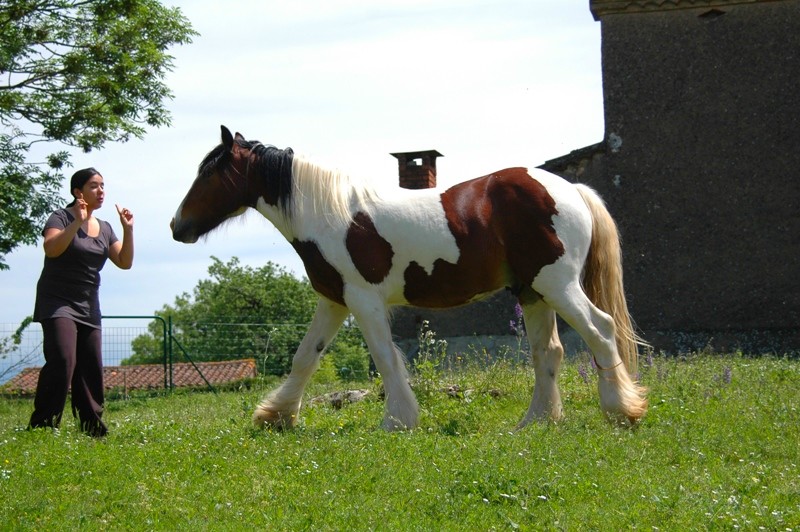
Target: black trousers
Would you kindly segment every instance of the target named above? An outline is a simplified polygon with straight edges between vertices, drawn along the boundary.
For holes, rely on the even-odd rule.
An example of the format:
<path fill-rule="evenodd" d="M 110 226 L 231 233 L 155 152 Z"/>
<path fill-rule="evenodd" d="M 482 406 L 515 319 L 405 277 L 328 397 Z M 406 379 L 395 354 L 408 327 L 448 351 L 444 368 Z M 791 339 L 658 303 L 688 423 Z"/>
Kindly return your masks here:
<path fill-rule="evenodd" d="M 102 334 L 100 329 L 87 326 L 67 318 L 55 318 L 42 321 L 43 337 L 43 348 L 45 363 L 40 372 L 38 380 L 33 413 L 30 420 L 30 427 L 59 427 L 70 385 L 73 416 L 78 417 L 82 430 L 93 436 L 104 436 L 107 432 L 107 428 L 101 420 L 104 402 L 103 372 L 101 346 Z"/>

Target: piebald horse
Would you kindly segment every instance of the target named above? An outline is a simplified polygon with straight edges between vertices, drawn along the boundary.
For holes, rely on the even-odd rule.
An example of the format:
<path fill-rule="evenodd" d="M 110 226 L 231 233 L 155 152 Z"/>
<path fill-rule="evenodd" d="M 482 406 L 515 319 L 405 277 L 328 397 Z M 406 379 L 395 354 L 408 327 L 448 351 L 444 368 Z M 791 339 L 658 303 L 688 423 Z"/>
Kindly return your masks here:
<path fill-rule="evenodd" d="M 391 339 L 390 308 L 398 304 L 441 309 L 466 304 L 508 287 L 521 304 L 536 376 L 532 400 L 519 428 L 535 420 L 561 419 L 562 403 L 557 382 L 563 351 L 556 327 L 556 313 L 580 334 L 592 351 L 599 377 L 600 407 L 612 421 L 635 424 L 647 411 L 646 391 L 634 381 L 640 338 L 634 333 L 624 294 L 618 228 L 598 195 L 589 188 L 538 169 L 508 168 L 440 190 L 393 190 L 388 194 L 339 172 L 321 167 L 287 150 L 248 140 L 222 126 L 222 142 L 201 161 L 197 176 L 170 223 L 174 240 L 191 244 L 226 221 L 253 207 L 271 222 L 295 249 L 303 262 L 310 283 L 320 297 L 310 326 L 293 359 L 291 371 L 285 381 L 259 404 L 252 417 L 255 425 L 289 429 L 297 423 L 304 389 L 320 362 L 320 357 L 349 313 L 359 324 L 376 367 L 383 378 L 386 396 L 383 427 L 389 430 L 415 428 L 418 423 L 418 404 L 410 386 L 404 358 Z"/>

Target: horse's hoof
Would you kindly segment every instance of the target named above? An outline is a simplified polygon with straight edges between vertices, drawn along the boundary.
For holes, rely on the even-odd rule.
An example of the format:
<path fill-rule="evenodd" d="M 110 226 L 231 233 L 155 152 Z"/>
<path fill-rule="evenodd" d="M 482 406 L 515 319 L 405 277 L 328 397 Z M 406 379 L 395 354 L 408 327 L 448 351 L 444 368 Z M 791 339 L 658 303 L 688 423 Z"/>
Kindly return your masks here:
<path fill-rule="evenodd" d="M 390 416 L 385 418 L 382 424 L 383 429 L 388 432 L 394 432 L 410 430 L 414 429 L 417 425 L 417 421 L 409 421 L 406 423 L 392 416 Z"/>
<path fill-rule="evenodd" d="M 293 428 L 297 422 L 298 414 L 286 414 L 273 410 L 259 407 L 255 410 L 252 418 L 254 425 L 258 428 L 271 428 L 279 430 L 287 430 Z"/>
<path fill-rule="evenodd" d="M 604 412 L 606 418 L 611 425 L 623 428 L 634 428 L 639 425 L 644 414 L 644 412 L 637 412 L 635 415 L 625 414 L 618 412 Z"/>

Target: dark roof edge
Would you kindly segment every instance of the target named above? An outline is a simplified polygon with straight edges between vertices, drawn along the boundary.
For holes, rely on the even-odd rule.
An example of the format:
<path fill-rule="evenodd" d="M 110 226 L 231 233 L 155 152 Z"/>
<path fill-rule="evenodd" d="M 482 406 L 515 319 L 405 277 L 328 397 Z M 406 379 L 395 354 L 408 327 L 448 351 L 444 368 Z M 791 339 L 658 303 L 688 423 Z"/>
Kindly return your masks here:
<path fill-rule="evenodd" d="M 552 159 L 548 160 L 537 168 L 553 172 L 563 171 L 571 164 L 599 153 L 605 153 L 606 149 L 605 140 L 597 143 L 581 148 L 572 151 L 568 154 Z"/>
<path fill-rule="evenodd" d="M 739 4 L 750 4 L 780 1 L 785 0 L 590 0 L 590 10 L 595 20 L 599 20 L 606 15 L 651 12 L 683 9 L 716 8 L 721 8 Z"/>

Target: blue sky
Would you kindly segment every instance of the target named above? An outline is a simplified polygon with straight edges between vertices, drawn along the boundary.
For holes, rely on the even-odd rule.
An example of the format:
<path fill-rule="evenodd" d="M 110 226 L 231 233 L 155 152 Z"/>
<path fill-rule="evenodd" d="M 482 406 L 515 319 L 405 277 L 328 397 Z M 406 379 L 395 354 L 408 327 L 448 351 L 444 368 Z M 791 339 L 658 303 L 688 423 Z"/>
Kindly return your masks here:
<path fill-rule="evenodd" d="M 172 127 L 149 131 L 145 139 L 114 145 L 90 154 L 76 153 L 73 158 L 75 169 L 93 165 L 105 176 L 107 205 L 95 214 L 122 232 L 112 204 L 128 206 L 135 214 L 136 259 L 132 271 L 119 271 L 109 262 L 103 272 L 101 303 L 105 315 L 149 315 L 205 279 L 212 255 L 224 261 L 236 256 L 245 264 L 258 265 L 270 260 L 302 276 L 302 266 L 287 242 L 255 211 L 193 245 L 174 243 L 167 224 L 194 178 L 199 161 L 218 143 L 221 123 L 251 139 L 293 149 L 323 163 L 383 183 L 397 183 L 397 163 L 391 152 L 436 149 L 445 156 L 437 161 L 440 187 L 511 166 L 533 166 L 603 139 L 603 117 L 599 22 L 593 20 L 587 0 L 468 1 L 392 0 L 379 2 L 349 1 L 188 1 L 163 3 L 178 6 L 200 34 L 191 44 L 173 50 L 175 69 L 166 80 L 176 96 L 168 105 L 173 115 Z M 32 313 L 35 287 L 44 257 L 40 245 L 22 247 L 7 257 L 11 269 L 0 273 L 3 288 L 0 323 L 17 323 Z"/>

